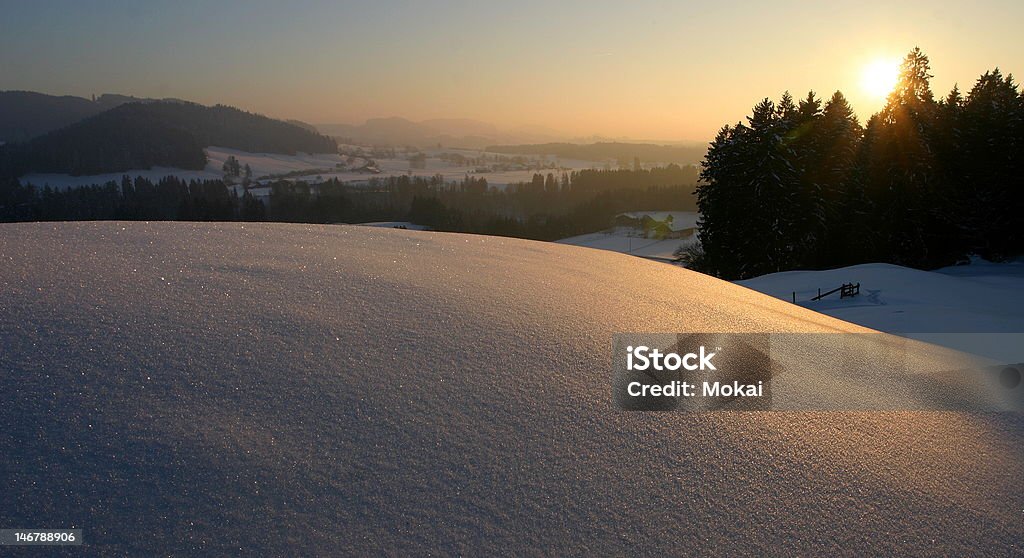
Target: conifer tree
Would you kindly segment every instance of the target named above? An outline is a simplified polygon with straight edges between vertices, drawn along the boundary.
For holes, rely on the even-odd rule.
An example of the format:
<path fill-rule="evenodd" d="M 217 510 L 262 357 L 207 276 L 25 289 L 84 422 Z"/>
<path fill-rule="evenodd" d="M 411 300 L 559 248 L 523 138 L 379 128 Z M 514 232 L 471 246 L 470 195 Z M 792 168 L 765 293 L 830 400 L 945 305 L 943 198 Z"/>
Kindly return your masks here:
<path fill-rule="evenodd" d="M 958 118 L 956 150 L 960 180 L 958 184 L 958 200 L 963 218 L 962 229 L 968 243 L 967 250 L 996 259 L 1005 257 L 1020 249 L 1021 198 L 1022 178 L 1021 151 L 1024 147 L 1020 139 L 1022 105 L 1020 96 L 1011 76 L 1004 78 L 998 68 L 982 75 L 973 87 L 964 101 Z"/>
<path fill-rule="evenodd" d="M 951 263 L 949 240 L 951 223 L 946 212 L 939 209 L 948 205 L 950 191 L 935 154 L 938 143 L 938 109 L 929 86 L 930 68 L 927 56 L 916 47 L 903 61 L 899 80 L 881 113 L 864 161 L 867 192 L 874 200 L 872 230 L 877 233 L 878 247 L 886 258 L 895 263 L 918 267 L 934 267 Z"/>

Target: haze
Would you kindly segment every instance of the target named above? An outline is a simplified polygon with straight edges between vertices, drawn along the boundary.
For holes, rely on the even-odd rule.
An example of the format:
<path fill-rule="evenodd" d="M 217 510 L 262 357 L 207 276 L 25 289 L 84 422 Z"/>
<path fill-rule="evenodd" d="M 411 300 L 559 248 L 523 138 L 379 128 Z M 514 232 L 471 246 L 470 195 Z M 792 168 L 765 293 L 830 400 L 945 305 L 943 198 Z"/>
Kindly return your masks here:
<path fill-rule="evenodd" d="M 833 6 L 779 1 L 755 7 L 738 2 L 585 2 L 557 5 L 541 2 L 443 2 L 305 3 L 285 6 L 269 2 L 89 2 L 32 3 L 4 1 L 0 3 L 0 88 L 85 96 L 107 92 L 149 97 L 176 97 L 208 104 L 223 103 L 281 118 L 295 118 L 313 123 L 360 122 L 370 117 L 399 116 L 415 120 L 434 118 L 475 118 L 505 127 L 540 126 L 573 135 L 707 141 L 722 125 L 740 120 L 760 97 L 776 98 L 787 89 L 799 98 L 812 88 L 824 96 L 840 88 L 863 118 L 880 108 L 885 96 L 862 82 L 865 67 L 899 57 L 918 45 L 931 57 L 935 92 L 943 94 L 956 83 L 967 89 L 982 71 L 998 66 L 1006 73 L 1024 72 L 1024 41 L 1019 40 L 1019 22 L 1024 20 L 1024 5 L 1013 2 L 908 2 L 898 6 L 882 1 Z"/>

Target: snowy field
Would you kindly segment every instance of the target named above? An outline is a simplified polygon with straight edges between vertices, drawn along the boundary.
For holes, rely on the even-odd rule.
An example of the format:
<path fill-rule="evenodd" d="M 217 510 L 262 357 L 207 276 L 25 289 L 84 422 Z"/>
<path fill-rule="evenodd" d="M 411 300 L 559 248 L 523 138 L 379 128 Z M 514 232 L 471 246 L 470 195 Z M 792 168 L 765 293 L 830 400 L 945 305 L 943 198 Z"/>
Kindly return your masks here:
<path fill-rule="evenodd" d="M 669 260 L 676 259 L 675 253 L 677 249 L 689 247 L 698 241 L 695 233 L 689 237 L 659 240 L 655 238 L 644 238 L 641 231 L 627 227 L 615 227 L 608 230 L 561 239 L 557 243 L 611 251 L 642 257 Z M 624 214 L 638 219 L 646 215 L 663 222 L 670 214 L 673 218 L 672 225 L 673 230 L 677 230 L 696 227 L 699 214 L 695 212 L 638 211 Z"/>
<path fill-rule="evenodd" d="M 112 555 L 496 555 L 574 554 L 875 555 L 1021 555 L 1023 538 L 1024 418 L 1019 414 L 928 412 L 848 413 L 632 413 L 612 410 L 609 389 L 610 340 L 615 332 L 750 331 L 856 332 L 860 327 L 689 270 L 605 251 L 505 238 L 348 226 L 111 222 L 0 224 L 0 458 L 5 484 L 0 504 L 0 525 L 83 527 L 94 552 Z M 900 340 L 882 335 L 881 358 Z"/>
<path fill-rule="evenodd" d="M 999 351 L 994 353 L 986 342 L 984 352 L 1007 362 L 1024 362 L 1024 261 L 997 264 L 976 259 L 969 265 L 949 267 L 933 271 L 924 271 L 888 264 L 866 264 L 825 271 L 797 271 L 777 273 L 737 282 L 743 286 L 788 301 L 792 300 L 794 290 L 799 305 L 843 320 L 881 331 L 900 334 L 965 350 L 971 350 L 987 340 L 999 341 Z M 842 299 L 836 293 L 820 301 L 811 301 L 820 288 L 823 293 L 838 287 L 844 283 L 861 283 L 859 296 Z"/>
<path fill-rule="evenodd" d="M 656 221 L 663 222 L 667 222 L 668 218 L 672 217 L 671 226 L 672 230 L 678 230 L 690 228 L 696 228 L 700 213 L 691 211 L 635 211 L 622 214 L 636 219 L 641 219 L 646 216 Z"/>
<path fill-rule="evenodd" d="M 363 226 L 383 228 L 391 228 L 423 231 L 431 229 L 425 226 L 406 221 L 385 221 L 383 222 L 373 222 L 359 223 L 358 226 Z"/>
<path fill-rule="evenodd" d="M 556 241 L 557 243 L 617 252 L 636 256 L 669 260 L 675 259 L 674 253 L 678 249 L 692 244 L 696 239 L 669 239 L 661 240 L 644 238 L 638 235 L 630 234 L 630 230 L 615 229 L 611 230 L 576 236 Z"/>
<path fill-rule="evenodd" d="M 48 185 L 57 189 L 104 183 L 111 181 L 119 182 L 124 174 L 132 177 L 141 176 L 154 180 L 170 175 L 178 176 L 187 180 L 210 180 L 223 178 L 222 166 L 229 156 L 235 156 L 243 167 L 248 164 L 253 171 L 253 179 L 267 183 L 268 177 L 291 174 L 290 178 L 315 182 L 334 178 L 347 182 L 360 183 L 375 177 L 399 176 L 403 175 L 429 177 L 441 174 L 447 181 L 458 181 L 468 176 L 485 177 L 490 185 L 499 187 L 518 182 L 529 182 L 535 173 L 554 172 L 557 176 L 566 171 L 600 167 L 603 163 L 574 160 L 550 160 L 557 163 L 560 169 L 518 170 L 479 172 L 472 166 L 460 166 L 440 159 L 442 153 L 462 155 L 466 157 L 476 157 L 484 152 L 458 149 L 428 150 L 424 168 L 411 169 L 409 159 L 400 151 L 395 158 L 372 159 L 381 173 L 376 174 L 363 171 L 337 169 L 340 163 L 356 168 L 366 165 L 369 159 L 357 157 L 352 165 L 348 165 L 348 158 L 337 154 L 312 154 L 300 153 L 294 156 L 266 153 L 252 153 L 221 147 L 210 147 L 205 149 L 209 161 L 205 169 L 196 171 L 159 167 L 96 175 L 78 176 L 38 173 L 25 175 L 20 181 L 42 187 Z"/>

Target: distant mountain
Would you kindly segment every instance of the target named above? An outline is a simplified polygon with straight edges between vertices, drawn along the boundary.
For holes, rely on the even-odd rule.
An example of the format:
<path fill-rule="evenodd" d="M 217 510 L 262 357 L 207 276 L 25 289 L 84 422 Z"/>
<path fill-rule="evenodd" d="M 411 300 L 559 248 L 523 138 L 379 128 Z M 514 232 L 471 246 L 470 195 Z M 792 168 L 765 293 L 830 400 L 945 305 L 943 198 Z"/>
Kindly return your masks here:
<path fill-rule="evenodd" d="M 424 147 L 440 144 L 449 147 L 483 148 L 489 144 L 537 141 L 549 141 L 566 137 L 556 132 L 538 127 L 521 127 L 509 130 L 503 130 L 492 124 L 471 119 L 459 119 L 455 118 L 433 119 L 416 122 L 400 117 L 387 118 L 373 118 L 360 125 L 344 124 L 326 124 L 316 125 L 319 130 L 342 140 L 382 145 L 409 145 Z"/>
<path fill-rule="evenodd" d="M 206 164 L 205 147 L 213 145 L 253 152 L 293 154 L 299 151 L 314 153 L 330 153 L 338 150 L 334 140 L 295 125 L 221 105 L 211 107 L 176 101 L 157 101 L 142 103 L 128 103 L 27 141 L 0 146 L 0 176 L 18 176 L 31 172 L 45 172 L 87 175 L 163 166 L 187 169 L 202 169 Z"/>
<path fill-rule="evenodd" d="M 550 141 L 564 138 L 565 134 L 546 126 L 527 124 L 515 126 L 508 130 L 509 134 L 520 137 L 527 138 L 521 141 L 539 142 Z"/>
<path fill-rule="evenodd" d="M 440 130 L 443 134 L 453 136 L 467 136 L 496 137 L 502 134 L 496 125 L 471 119 L 445 118 L 443 119 L 435 119 L 425 120 L 420 123 L 423 125 Z"/>
<path fill-rule="evenodd" d="M 389 144 L 419 144 L 428 139 L 440 135 L 440 130 L 399 117 L 390 118 L 377 118 L 369 119 L 363 125 L 340 124 L 321 124 L 316 127 L 323 132 L 336 137 L 361 142 Z"/>
<path fill-rule="evenodd" d="M 22 142 L 54 130 L 58 129 L 126 103 L 132 102 L 151 101 L 151 99 L 142 99 L 123 95 L 105 94 L 93 100 L 72 96 L 56 96 L 28 91 L 0 91 L 0 142 Z"/>
<path fill-rule="evenodd" d="M 632 163 L 635 157 L 644 162 L 672 163 L 681 164 L 697 164 L 707 152 L 707 144 L 700 144 L 679 146 L 638 143 L 612 142 L 599 142 L 590 144 L 560 143 L 528 144 L 518 145 L 495 145 L 486 147 L 487 151 L 508 154 L 531 155 L 553 155 L 562 158 L 592 161 L 613 160 Z"/>

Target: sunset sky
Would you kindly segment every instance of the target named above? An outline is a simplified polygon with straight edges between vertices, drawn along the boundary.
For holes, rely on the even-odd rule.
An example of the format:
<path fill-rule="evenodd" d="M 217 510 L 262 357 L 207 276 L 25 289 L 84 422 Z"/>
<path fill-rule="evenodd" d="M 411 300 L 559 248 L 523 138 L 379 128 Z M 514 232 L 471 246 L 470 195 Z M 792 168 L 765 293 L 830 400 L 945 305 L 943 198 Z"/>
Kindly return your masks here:
<path fill-rule="evenodd" d="M 479 119 L 505 127 L 542 126 L 570 134 L 667 140 L 708 140 L 721 125 L 742 119 L 760 97 L 776 98 L 787 88 L 798 98 L 811 89 L 826 97 L 840 88 L 863 118 L 880 108 L 884 94 L 875 78 L 865 80 L 865 68 L 885 68 L 917 45 L 931 58 L 936 94 L 944 95 L 956 81 L 966 90 L 982 71 L 998 66 L 1006 73 L 1024 74 L 1023 2 L 849 2 L 838 8 L 819 3 L 774 1 L 755 8 L 742 2 L 500 2 L 301 2 L 286 6 L 278 2 L 51 2 L 42 3 L 0 0 L 0 88 L 86 96 L 107 92 L 228 104 L 280 118 L 298 118 L 312 123 L 361 122 L 368 117 L 400 116 L 412 119 L 459 117 Z"/>

